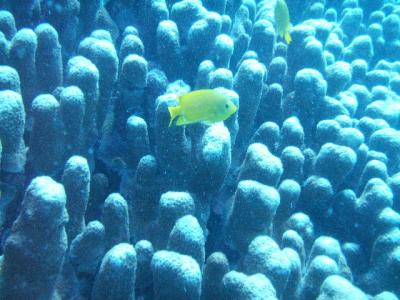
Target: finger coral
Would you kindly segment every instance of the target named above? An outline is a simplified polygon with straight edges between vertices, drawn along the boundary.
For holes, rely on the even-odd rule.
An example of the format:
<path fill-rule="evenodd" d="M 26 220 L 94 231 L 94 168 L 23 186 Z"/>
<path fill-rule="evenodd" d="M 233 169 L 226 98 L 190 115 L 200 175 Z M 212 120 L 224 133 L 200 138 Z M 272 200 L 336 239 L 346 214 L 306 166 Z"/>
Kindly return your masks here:
<path fill-rule="evenodd" d="M 400 293 L 400 3 L 390 0 L 325 0 L 90 0 L 0 0 L 0 299 L 13 300 L 29 299 L 220 300 L 268 300 L 399 299 Z M 278 7 L 289 10 L 283 20 Z"/>

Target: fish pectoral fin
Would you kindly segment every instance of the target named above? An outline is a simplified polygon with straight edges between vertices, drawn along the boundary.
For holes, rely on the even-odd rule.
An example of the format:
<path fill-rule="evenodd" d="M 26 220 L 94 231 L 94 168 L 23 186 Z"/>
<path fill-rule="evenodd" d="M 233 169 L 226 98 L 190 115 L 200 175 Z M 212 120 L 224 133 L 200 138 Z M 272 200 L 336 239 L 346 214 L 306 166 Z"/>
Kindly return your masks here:
<path fill-rule="evenodd" d="M 285 40 L 287 44 L 290 44 L 292 40 L 291 36 L 289 32 L 290 31 L 286 31 L 284 37 Z"/>
<path fill-rule="evenodd" d="M 211 125 L 217 122 L 221 121 L 221 119 L 216 116 L 214 116 L 203 120 L 203 124 L 204 123 L 208 125 Z"/>
<path fill-rule="evenodd" d="M 222 122 L 224 121 L 222 120 L 206 120 L 204 121 L 203 122 L 203 123 L 209 126 L 210 126 L 217 123 Z"/>
<path fill-rule="evenodd" d="M 178 95 L 177 99 L 179 104 L 180 105 L 184 105 L 187 100 L 191 98 L 189 97 L 193 94 L 189 93 L 183 93 L 185 94 Z"/>
<path fill-rule="evenodd" d="M 184 116 L 179 116 L 176 123 L 177 126 L 181 126 L 187 124 L 186 119 L 185 120 Z"/>
<path fill-rule="evenodd" d="M 203 123 L 207 125 L 211 125 L 215 123 L 215 122 L 210 120 L 206 120 L 201 123 Z"/>
<path fill-rule="evenodd" d="M 171 126 L 175 118 L 177 117 L 180 112 L 180 106 L 175 106 L 177 107 L 168 107 L 168 108 L 170 115 L 170 120 L 169 127 Z"/>
<path fill-rule="evenodd" d="M 221 116 L 215 113 L 213 113 L 209 115 L 208 114 L 207 118 L 203 119 L 203 122 L 209 125 L 213 124 L 217 122 L 222 121 L 222 120 Z"/>

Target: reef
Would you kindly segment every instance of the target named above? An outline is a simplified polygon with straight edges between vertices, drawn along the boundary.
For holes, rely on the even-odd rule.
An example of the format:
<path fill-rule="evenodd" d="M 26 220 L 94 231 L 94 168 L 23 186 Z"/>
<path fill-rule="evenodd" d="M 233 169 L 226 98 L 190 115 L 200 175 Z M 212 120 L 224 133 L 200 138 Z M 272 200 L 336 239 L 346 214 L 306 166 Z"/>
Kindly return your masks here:
<path fill-rule="evenodd" d="M 400 298 L 400 4 L 389 0 L 287 0 L 292 25 L 290 31 L 292 41 L 288 44 L 279 36 L 274 11 L 276 0 L 0 0 L 0 299 L 175 300 L 383 300 Z M 212 124 L 197 123 L 185 126 L 170 126 L 169 107 L 176 105 L 178 96 L 193 90 L 218 88 L 239 110 L 225 121 Z"/>

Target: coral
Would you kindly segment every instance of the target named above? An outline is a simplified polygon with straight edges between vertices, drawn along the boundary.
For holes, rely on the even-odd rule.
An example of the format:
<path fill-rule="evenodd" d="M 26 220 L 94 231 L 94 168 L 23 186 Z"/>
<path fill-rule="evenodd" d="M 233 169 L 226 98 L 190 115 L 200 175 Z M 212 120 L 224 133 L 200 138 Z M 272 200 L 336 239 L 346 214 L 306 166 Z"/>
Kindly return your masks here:
<path fill-rule="evenodd" d="M 88 223 L 81 233 L 72 241 L 70 247 L 67 258 L 70 262 L 78 280 L 79 284 L 79 294 L 87 298 L 91 294 L 93 282 L 97 272 L 99 264 L 100 264 L 103 257 L 106 252 L 105 243 L 105 230 L 103 224 L 98 221 L 93 221 Z"/>
<path fill-rule="evenodd" d="M 172 79 L 178 77 L 179 67 L 181 66 L 180 59 L 181 52 L 180 45 L 180 38 L 178 28 L 175 22 L 168 20 L 160 22 L 157 28 L 157 52 L 160 62 L 168 77 Z M 126 37 L 124 41 L 128 38 Z"/>
<path fill-rule="evenodd" d="M 300 263 L 300 268 L 301 270 L 304 266 L 305 262 L 306 252 L 305 254 L 304 242 L 302 238 L 297 232 L 297 231 L 289 229 L 283 233 L 282 238 L 281 246 L 285 249 L 292 249 L 296 252 L 299 257 Z"/>
<path fill-rule="evenodd" d="M 299 148 L 292 146 L 288 146 L 282 150 L 281 159 L 283 170 L 282 179 L 291 179 L 299 181 L 303 180 L 303 168 L 305 159 L 303 154 Z"/>
<path fill-rule="evenodd" d="M 62 179 L 62 183 L 64 186 L 67 198 L 66 206 L 68 211 L 69 219 L 66 229 L 69 242 L 71 242 L 76 236 L 82 232 L 85 227 L 85 214 L 89 198 L 90 186 L 90 172 L 88 164 L 85 158 L 78 156 L 72 156 L 67 162 L 64 168 Z"/>
<path fill-rule="evenodd" d="M 304 129 L 299 120 L 297 117 L 291 117 L 289 118 L 288 118 L 283 122 L 280 134 L 280 148 L 291 146 L 299 147 L 299 148 L 303 147 L 304 143 Z"/>
<path fill-rule="evenodd" d="M 306 213 L 313 218 L 314 222 L 322 223 L 321 222 L 326 216 L 321 215 L 321 212 L 327 212 L 332 204 L 332 198 L 334 194 L 334 189 L 331 184 L 329 180 L 323 177 L 314 175 L 309 177 L 304 183 L 298 205 L 298 208 Z"/>
<path fill-rule="evenodd" d="M 347 300 L 345 299 L 366 300 L 369 298 L 361 290 L 354 286 L 349 281 L 342 277 L 337 275 L 332 275 L 326 278 L 321 287 L 320 295 L 318 296 L 317 300 L 340 299 Z"/>
<path fill-rule="evenodd" d="M 189 256 L 179 254 L 175 252 L 162 250 L 155 253 L 151 263 L 151 267 L 153 275 L 153 279 L 155 299 L 159 300 L 174 299 L 181 300 L 185 299 L 189 300 L 196 299 L 200 299 L 201 287 L 201 272 L 199 266 L 195 260 Z M 168 285 L 168 289 L 164 288 Z"/>
<path fill-rule="evenodd" d="M 4 247 L 1 269 L 1 276 L 2 280 L 0 290 L 1 297 L 7 299 L 50 298 L 56 297 L 56 281 L 62 266 L 65 252 L 67 248 L 67 239 L 65 225 L 68 220 L 68 216 L 66 208 L 66 195 L 63 186 L 49 177 L 41 176 L 34 179 L 29 185 L 24 198 L 20 215 L 13 225 L 12 231 Z"/>
<path fill-rule="evenodd" d="M 176 221 L 174 226 L 172 229 L 168 239 L 167 248 L 168 250 L 183 254 L 190 256 L 196 260 L 201 270 L 203 269 L 203 264 L 205 260 L 205 245 L 204 234 L 196 218 L 190 215 L 187 215 L 182 217 Z"/>
<path fill-rule="evenodd" d="M 288 283 L 289 276 L 291 272 L 290 261 L 273 240 L 267 236 L 258 235 L 248 246 L 248 250 L 244 258 L 243 267 L 246 273 L 251 275 L 259 273 L 263 274 L 270 279 L 276 290 L 277 296 L 280 297 L 286 288 Z"/>
<path fill-rule="evenodd" d="M 399 299 L 400 231 L 400 6 L 396 1 L 368 0 L 288 1 L 291 42 L 287 43 L 279 35 L 280 19 L 275 14 L 276 1 L 259 0 L 91 0 L 0 0 L 0 256 L 0 299 L 94 299 L 159 300 L 257 299 L 306 300 L 348 299 Z M 203 122 L 181 126 L 171 123 L 169 109 L 184 100 L 183 94 L 200 89 L 214 89 L 239 108 L 231 117 L 214 125 Z"/>
<path fill-rule="evenodd" d="M 37 36 L 37 47 L 35 55 L 36 66 L 38 87 L 38 93 L 52 93 L 56 88 L 62 84 L 63 78 L 62 60 L 61 51 L 61 46 L 59 43 L 57 31 L 49 24 L 41 24 L 34 29 Z"/>
<path fill-rule="evenodd" d="M 109 181 L 106 175 L 102 173 L 96 173 L 91 176 L 89 200 L 87 208 L 86 217 L 86 221 L 90 221 L 94 220 L 100 216 L 102 210 L 103 204 L 109 192 Z"/>
<path fill-rule="evenodd" d="M 59 102 L 50 94 L 41 94 L 34 99 L 32 103 L 32 114 L 33 120 L 31 138 L 28 156 L 28 160 L 31 166 L 33 174 L 38 175 L 53 175 L 57 173 L 62 167 L 61 163 L 62 159 L 62 151 L 63 143 L 61 138 L 60 123 L 58 117 L 60 106 Z"/>
<path fill-rule="evenodd" d="M 222 299 L 222 285 L 221 285 L 224 275 L 228 273 L 230 269 L 228 260 L 224 254 L 220 252 L 213 252 L 207 259 L 204 269 L 202 281 L 202 292 L 201 299 L 204 300 L 218 299 Z"/>
<path fill-rule="evenodd" d="M 106 249 L 109 249 L 116 245 L 120 243 L 129 242 L 130 238 L 129 231 L 129 227 L 128 206 L 126 201 L 120 194 L 116 193 L 112 193 L 105 199 L 104 204 L 102 216 L 102 221 L 104 225 L 105 229 L 105 235 Z"/>
<path fill-rule="evenodd" d="M 0 104 L 0 139 L 2 143 L 3 150 L 2 151 L 1 170 L 7 172 L 18 173 L 23 172 L 26 160 L 26 155 L 25 144 L 23 138 L 25 123 L 25 112 L 21 96 L 16 92 L 9 90 L 0 91 L 1 106 Z"/>
<path fill-rule="evenodd" d="M 136 168 L 140 159 L 149 153 L 149 144 L 148 129 L 145 120 L 137 116 L 133 115 L 128 118 L 126 125 L 126 134 L 127 146 L 125 162 L 126 162 L 128 167 L 132 169 Z"/>
<path fill-rule="evenodd" d="M 10 90 L 15 92 L 20 93 L 20 80 L 18 72 L 13 68 L 9 66 L 3 65 L 5 66 L 0 66 L 1 77 L 0 78 L 0 86 L 1 90 Z"/>
<path fill-rule="evenodd" d="M 337 263 L 339 270 L 339 274 L 343 277 L 351 281 L 352 279 L 352 275 L 350 270 L 347 265 L 346 259 L 341 250 L 339 242 L 333 238 L 324 236 L 319 236 L 314 242 L 309 255 L 309 262 L 311 262 L 315 257 L 319 255 L 323 255 L 328 257 L 332 259 Z"/>
<path fill-rule="evenodd" d="M 297 181 L 289 179 L 285 179 L 287 180 L 282 181 L 278 189 L 280 197 L 280 203 L 277 209 L 275 217 L 273 221 L 274 221 L 273 227 L 274 233 L 277 237 L 281 236 L 284 224 L 287 219 L 291 216 L 294 211 L 301 193 L 301 188 Z"/>
<path fill-rule="evenodd" d="M 335 187 L 339 185 L 344 181 L 346 177 L 352 170 L 356 162 L 357 157 L 355 153 L 351 148 L 343 146 L 336 145 L 331 143 L 327 143 L 322 146 L 316 158 L 314 167 L 315 169 L 315 173 L 322 177 L 328 179 L 331 184 Z"/>
<path fill-rule="evenodd" d="M 277 299 L 275 290 L 273 286 L 268 278 L 261 274 L 256 274 L 249 276 L 239 272 L 235 271 L 231 271 L 224 276 L 222 280 L 222 295 L 223 295 L 221 299 L 226 300 L 230 299 L 237 300 L 242 299 L 257 300 L 262 299 L 275 300 Z"/>
<path fill-rule="evenodd" d="M 198 166 L 193 177 L 193 181 L 191 184 L 191 189 L 196 192 L 210 194 L 218 190 L 221 186 L 227 174 L 228 174 L 232 159 L 231 156 L 231 136 L 228 130 L 225 126 L 219 126 L 215 125 L 208 128 L 204 133 L 198 146 L 199 147 L 198 154 L 196 158 L 196 164 Z M 207 176 L 210 177 L 210 181 L 206 183 L 199 190 L 198 181 Z M 211 203 L 202 203 L 203 206 L 209 206 Z"/>
<path fill-rule="evenodd" d="M 397 297 L 396 296 L 396 295 L 390 292 L 384 291 L 386 292 L 383 292 L 377 295 L 372 299 L 377 300 L 384 300 L 382 299 L 391 300 L 396 300 L 399 298 Z"/>
<path fill-rule="evenodd" d="M 369 143 L 370 149 L 382 152 L 387 155 L 388 161 L 388 166 L 390 167 L 389 172 L 393 169 L 391 168 L 397 169 L 400 159 L 399 151 L 400 143 L 400 134 L 395 130 L 391 128 L 381 129 L 376 131 L 371 135 Z"/>
<path fill-rule="evenodd" d="M 7 40 L 11 40 L 16 33 L 17 31 L 14 16 L 11 12 L 4 10 L 3 9 L 0 13 L 0 29 L 7 39 Z"/>
<path fill-rule="evenodd" d="M 25 28 L 18 31 L 11 39 L 9 53 L 9 64 L 17 70 L 21 81 L 21 93 L 27 114 L 30 113 L 32 101 L 36 94 L 37 73 L 36 66 L 37 37 L 34 31 L 28 28 Z"/>
<path fill-rule="evenodd" d="M 156 180 L 157 168 L 157 163 L 154 157 L 150 155 L 145 155 L 139 161 L 133 181 L 126 189 L 128 191 L 123 195 L 127 199 L 129 210 L 129 215 L 130 233 L 138 239 L 143 238 L 146 231 L 145 228 L 149 221 L 153 221 L 156 219 L 159 197 L 159 188 L 150 184 Z"/>
<path fill-rule="evenodd" d="M 159 213 L 157 223 L 158 227 L 157 238 L 157 246 L 162 248 L 166 246 L 168 239 L 170 233 L 177 220 L 186 215 L 192 214 L 193 216 L 195 213 L 195 204 L 193 199 L 188 193 L 182 192 L 168 192 L 161 195 L 159 206 Z"/>
<path fill-rule="evenodd" d="M 328 257 L 323 255 L 317 256 L 311 261 L 301 282 L 299 290 L 299 299 L 315 299 L 319 292 L 319 288 L 325 280 L 327 278 L 332 275 L 338 275 L 338 267 L 335 261 Z"/>
<path fill-rule="evenodd" d="M 137 266 L 136 279 L 135 283 L 136 285 L 136 289 L 141 290 L 147 289 L 152 287 L 152 282 L 151 263 L 154 252 L 153 246 L 150 241 L 144 240 L 140 240 L 135 244 L 135 248 L 137 256 Z"/>
<path fill-rule="evenodd" d="M 298 252 L 291 248 L 285 248 L 283 249 L 282 250 L 282 254 L 288 258 L 290 271 L 288 279 L 285 290 L 284 290 L 282 295 L 282 299 L 292 299 L 296 296 L 296 292 L 299 286 L 301 277 L 302 275 L 302 264 Z"/>
<path fill-rule="evenodd" d="M 272 221 L 280 201 L 279 193 L 271 186 L 265 185 L 253 180 L 244 180 L 239 182 L 231 214 L 230 213 L 227 229 L 227 234 L 235 247 L 236 247 L 241 251 L 245 251 L 252 240 L 260 234 L 271 234 L 272 225 Z"/>
<path fill-rule="evenodd" d="M 240 106 L 238 117 L 239 129 L 236 145 L 241 146 L 246 142 L 252 129 L 257 109 L 259 105 L 262 91 L 262 81 L 265 74 L 265 67 L 257 61 L 252 59 L 249 59 L 242 62 L 234 78 L 234 90 L 238 93 L 241 105 Z"/>
<path fill-rule="evenodd" d="M 86 105 L 84 95 L 78 87 L 74 86 L 69 86 L 64 88 L 61 92 L 59 96 L 60 108 L 60 116 L 63 122 L 64 129 L 63 136 L 65 144 L 64 155 L 64 159 L 68 158 L 74 153 L 80 153 L 81 148 L 82 144 L 82 127 L 85 111 L 85 107 Z"/>
<path fill-rule="evenodd" d="M 80 88 L 84 95 L 85 99 L 85 111 L 82 126 L 82 152 L 85 154 L 94 143 L 98 133 L 96 126 L 96 109 L 98 101 L 99 89 L 99 72 L 95 65 L 89 60 L 81 56 L 75 56 L 69 60 L 66 69 L 66 76 L 65 80 L 67 85 L 74 85 Z"/>
<path fill-rule="evenodd" d="M 351 80 L 351 68 L 349 64 L 345 62 L 339 61 L 334 63 L 327 67 L 326 74 L 326 78 L 328 85 L 327 95 L 331 96 L 337 96 L 338 92 L 342 91 Z"/>
<path fill-rule="evenodd" d="M 99 74 L 99 79 L 98 83 L 99 87 L 98 93 L 98 101 L 95 105 L 97 115 L 95 119 L 99 130 L 101 130 L 103 124 L 109 107 L 111 94 L 112 94 L 112 89 L 117 80 L 118 64 L 118 60 L 117 53 L 114 46 L 111 41 L 89 37 L 81 41 L 77 53 L 87 58 L 97 67 Z"/>
<path fill-rule="evenodd" d="M 93 286 L 92 299 L 135 299 L 135 285 L 137 262 L 137 257 L 135 249 L 132 245 L 124 243 L 120 243 L 111 248 L 105 255 L 102 261 Z"/>
<path fill-rule="evenodd" d="M 267 147 L 262 144 L 258 143 L 254 143 L 249 146 L 247 151 L 246 156 L 240 169 L 239 180 L 254 180 L 266 185 L 273 186 L 277 186 L 283 172 L 282 164 L 279 158 L 275 157 L 272 153 L 270 153 Z"/>

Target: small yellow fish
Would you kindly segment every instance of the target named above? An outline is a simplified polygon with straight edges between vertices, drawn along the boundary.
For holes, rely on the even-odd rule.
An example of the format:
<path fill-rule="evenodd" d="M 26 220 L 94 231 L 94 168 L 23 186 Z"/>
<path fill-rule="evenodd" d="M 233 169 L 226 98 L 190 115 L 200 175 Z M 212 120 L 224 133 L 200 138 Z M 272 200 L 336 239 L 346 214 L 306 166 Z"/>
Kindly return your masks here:
<path fill-rule="evenodd" d="M 171 126 L 174 120 L 178 117 L 176 124 L 177 126 L 199 122 L 204 122 L 210 124 L 225 120 L 237 111 L 237 108 L 233 102 L 225 95 L 215 90 L 209 89 L 203 89 L 190 92 L 180 96 L 178 98 L 179 105 L 174 107 L 169 107 L 170 119 L 169 127 Z"/>
<path fill-rule="evenodd" d="M 286 42 L 289 45 L 292 40 L 292 39 L 289 32 L 290 26 L 290 20 L 289 11 L 286 3 L 285 0 L 277 0 L 276 3 L 274 15 L 275 15 L 275 20 L 277 27 L 278 33 Z"/>

